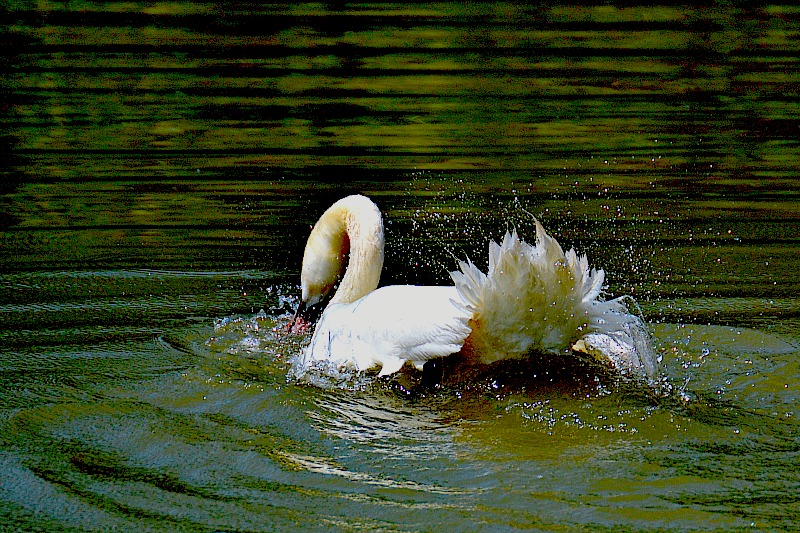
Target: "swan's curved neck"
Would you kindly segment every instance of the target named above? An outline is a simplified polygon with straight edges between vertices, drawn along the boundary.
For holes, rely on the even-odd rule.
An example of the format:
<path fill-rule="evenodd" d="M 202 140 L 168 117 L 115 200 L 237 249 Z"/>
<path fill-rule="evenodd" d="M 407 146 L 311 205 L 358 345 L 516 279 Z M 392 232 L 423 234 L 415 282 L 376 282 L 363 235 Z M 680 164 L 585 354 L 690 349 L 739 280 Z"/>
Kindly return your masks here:
<path fill-rule="evenodd" d="M 364 196 L 354 195 L 340 200 L 334 204 L 322 215 L 312 231 L 305 248 L 301 277 L 302 295 L 303 301 L 310 305 L 316 304 L 326 296 L 340 278 L 339 286 L 330 303 L 349 303 L 355 301 L 377 288 L 383 264 L 384 254 L 384 232 L 381 214 L 373 202 Z"/>

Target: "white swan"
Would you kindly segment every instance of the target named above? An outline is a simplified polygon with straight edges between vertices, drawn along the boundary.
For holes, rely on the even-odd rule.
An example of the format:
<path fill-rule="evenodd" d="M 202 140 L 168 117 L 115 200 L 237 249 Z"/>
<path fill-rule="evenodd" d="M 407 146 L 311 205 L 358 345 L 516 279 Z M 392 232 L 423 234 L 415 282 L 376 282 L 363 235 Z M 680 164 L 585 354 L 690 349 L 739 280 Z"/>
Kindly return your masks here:
<path fill-rule="evenodd" d="M 536 222 L 537 240 L 534 247 L 520 240 L 515 231 L 506 234 L 501 244 L 489 242 L 489 268 L 485 274 L 470 262 L 459 262 L 460 271 L 450 273 L 455 286 L 388 286 L 377 289 L 383 264 L 384 236 L 382 218 L 377 206 L 365 196 L 355 195 L 338 200 L 321 217 L 310 234 L 304 253 L 301 276 L 302 300 L 290 328 L 307 307 L 322 302 L 338 281 L 339 285 L 325 309 L 300 362 L 300 374 L 316 365 L 331 368 L 353 367 L 361 371 L 380 365 L 380 376 L 395 373 L 408 361 L 420 368 L 425 361 L 458 352 L 484 363 L 542 352 L 560 353 L 567 356 L 576 349 L 624 373 L 649 380 L 655 379 L 656 363 L 643 320 L 629 312 L 622 298 L 605 301 L 601 298 L 604 271 L 589 269 L 586 256 L 578 256 L 572 248 L 565 254 L 559 244 Z"/>

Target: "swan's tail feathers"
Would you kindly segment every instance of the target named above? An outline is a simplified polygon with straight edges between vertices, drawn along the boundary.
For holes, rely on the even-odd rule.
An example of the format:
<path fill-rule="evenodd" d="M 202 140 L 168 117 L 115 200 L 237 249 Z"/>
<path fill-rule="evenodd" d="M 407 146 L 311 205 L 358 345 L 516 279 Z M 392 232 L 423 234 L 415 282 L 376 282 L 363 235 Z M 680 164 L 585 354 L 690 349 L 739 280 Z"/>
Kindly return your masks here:
<path fill-rule="evenodd" d="M 579 255 L 572 249 L 565 253 L 557 241 L 536 220 L 536 244 L 532 246 L 521 240 L 515 231 L 506 233 L 500 244 L 489 242 L 489 271 L 485 274 L 471 262 L 460 262 L 460 271 L 450 273 L 461 299 L 463 309 L 471 314 L 470 325 L 472 329 L 468 343 L 483 362 L 488 363 L 501 359 L 520 357 L 532 352 L 568 353 L 578 340 L 590 334 L 608 334 L 612 332 L 624 332 L 622 339 L 640 353 L 640 366 L 649 373 L 653 355 L 643 353 L 650 348 L 649 340 L 634 332 L 647 331 L 644 321 L 629 312 L 623 299 L 605 301 L 601 298 L 605 275 L 602 270 L 590 269 L 586 255 Z M 625 358 L 614 356 L 620 361 Z"/>

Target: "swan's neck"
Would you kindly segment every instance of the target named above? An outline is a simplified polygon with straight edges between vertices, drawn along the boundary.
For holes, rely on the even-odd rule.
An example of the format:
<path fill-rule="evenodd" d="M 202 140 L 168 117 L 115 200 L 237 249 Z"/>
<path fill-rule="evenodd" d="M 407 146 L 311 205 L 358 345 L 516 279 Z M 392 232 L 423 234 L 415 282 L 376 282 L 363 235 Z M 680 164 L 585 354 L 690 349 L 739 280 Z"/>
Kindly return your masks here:
<path fill-rule="evenodd" d="M 309 306 L 317 303 L 326 296 L 341 277 L 338 288 L 330 303 L 349 303 L 357 300 L 377 288 L 383 264 L 384 235 L 381 214 L 373 202 L 365 197 L 356 195 L 347 197 L 337 202 L 324 213 L 312 230 L 305 249 L 301 279 L 304 300 Z"/>

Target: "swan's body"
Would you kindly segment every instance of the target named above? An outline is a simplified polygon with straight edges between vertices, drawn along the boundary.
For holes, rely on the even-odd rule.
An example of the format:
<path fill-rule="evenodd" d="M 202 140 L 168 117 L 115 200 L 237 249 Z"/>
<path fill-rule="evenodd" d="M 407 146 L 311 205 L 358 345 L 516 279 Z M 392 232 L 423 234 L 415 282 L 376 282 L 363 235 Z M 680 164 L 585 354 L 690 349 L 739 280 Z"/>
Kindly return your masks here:
<path fill-rule="evenodd" d="M 484 274 L 470 262 L 460 262 L 460 271 L 450 273 L 455 286 L 390 286 L 377 289 L 383 258 L 383 227 L 379 210 L 367 197 L 351 196 L 338 201 L 324 213 L 312 231 L 305 250 L 301 278 L 302 306 L 320 303 L 341 276 L 339 286 L 322 315 L 301 362 L 305 369 L 320 364 L 364 370 L 380 365 L 380 375 L 395 373 L 408 361 L 420 368 L 424 362 L 460 351 L 485 364 L 507 358 L 518 358 L 534 352 L 568 353 L 577 349 L 619 370 L 652 379 L 656 367 L 644 324 L 638 316 L 630 314 L 621 299 L 605 301 L 600 298 L 604 276 L 603 270 L 589 270 L 586 256 L 578 256 L 573 249 L 565 254 L 558 243 L 536 221 L 537 239 L 534 247 L 520 240 L 515 232 L 506 234 L 501 244 L 490 243 L 488 272 Z M 343 275 L 344 261 L 349 256 Z"/>
<path fill-rule="evenodd" d="M 406 361 L 421 364 L 430 359 L 444 356 L 460 351 L 470 331 L 468 314 L 457 308 L 452 301 L 458 297 L 456 287 L 411 286 L 392 285 L 378 289 L 352 303 L 329 304 L 321 317 L 306 353 L 306 361 L 330 361 L 340 365 L 354 364 L 358 370 L 365 370 L 377 365 L 381 366 L 381 376 L 399 371 Z"/>

